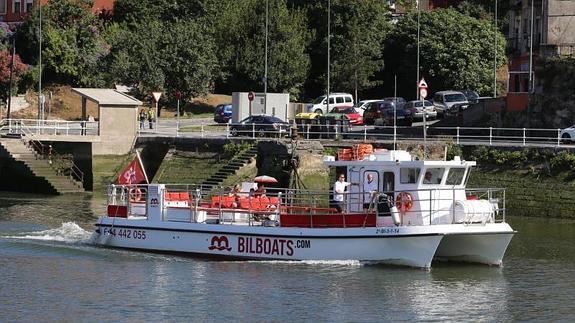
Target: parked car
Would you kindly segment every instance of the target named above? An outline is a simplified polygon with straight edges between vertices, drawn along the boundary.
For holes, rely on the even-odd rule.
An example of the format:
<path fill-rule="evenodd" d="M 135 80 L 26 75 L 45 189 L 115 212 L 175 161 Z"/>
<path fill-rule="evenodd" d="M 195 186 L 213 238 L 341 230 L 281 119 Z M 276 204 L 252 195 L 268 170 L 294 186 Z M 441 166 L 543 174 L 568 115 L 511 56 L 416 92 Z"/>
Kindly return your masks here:
<path fill-rule="evenodd" d="M 477 92 L 470 90 L 463 90 L 465 91 L 461 91 L 466 97 L 470 105 L 471 104 L 477 104 L 479 101 L 479 96 Z"/>
<path fill-rule="evenodd" d="M 406 100 L 402 97 L 387 97 L 382 100 L 387 101 L 392 102 L 392 103 L 397 105 L 397 108 L 399 108 L 403 107 L 404 104 L 405 106 Z"/>
<path fill-rule="evenodd" d="M 414 120 L 422 120 L 424 115 L 424 106 L 425 108 L 425 115 L 427 120 L 431 119 L 435 119 L 437 116 L 437 112 L 432 102 L 428 100 L 423 101 L 419 100 L 408 101 L 403 107 L 411 112 Z"/>
<path fill-rule="evenodd" d="M 398 109 L 402 107 L 405 103 L 405 99 L 400 97 L 395 98 L 385 98 L 384 100 L 372 102 L 368 104 L 368 108 L 364 111 L 363 120 L 364 124 L 374 124 L 376 120 L 383 117 L 385 111 L 389 109 L 393 110 L 394 106 Z"/>
<path fill-rule="evenodd" d="M 438 116 L 444 116 L 455 113 L 461 109 L 463 110 L 467 108 L 469 104 L 468 100 L 462 92 L 454 91 L 438 91 L 433 97 L 433 103 L 438 114 Z"/>
<path fill-rule="evenodd" d="M 237 123 L 232 123 L 230 126 L 230 132 L 232 136 L 238 136 L 240 135 L 251 136 L 255 135 L 259 137 L 272 136 L 284 136 L 288 134 L 290 126 L 288 123 L 274 116 L 260 115 L 254 115 L 246 118 Z"/>
<path fill-rule="evenodd" d="M 572 126 L 561 130 L 559 136 L 560 134 L 561 141 L 564 143 L 571 143 L 575 142 L 575 125 Z"/>
<path fill-rule="evenodd" d="M 326 113 L 335 107 L 354 107 L 353 95 L 346 93 L 333 93 L 329 95 L 329 106 L 327 103 L 327 97 L 324 95 L 319 97 L 312 102 L 312 104 L 307 105 L 307 112 L 312 112 L 318 114 L 324 114 Z"/>
<path fill-rule="evenodd" d="M 354 107 L 335 107 L 325 116 L 334 116 L 338 118 L 344 117 L 350 120 L 350 124 L 355 125 L 362 125 L 363 123 L 363 119 L 362 117 L 357 111 Z"/>
<path fill-rule="evenodd" d="M 371 99 L 369 100 L 363 100 L 359 101 L 356 107 L 355 107 L 358 113 L 363 116 L 363 115 L 365 111 L 369 106 L 369 104 L 375 102 L 379 101 L 383 101 L 383 99 L 377 99 L 375 100 Z"/>
<path fill-rule="evenodd" d="M 227 123 L 231 120 L 232 114 L 232 104 L 221 104 L 216 107 L 216 108 L 214 112 L 214 121 L 218 123 Z"/>
<path fill-rule="evenodd" d="M 410 110 L 403 108 L 396 109 L 398 110 L 389 109 L 385 111 L 383 123 L 386 126 L 394 126 L 394 114 L 396 118 L 395 126 L 408 126 L 408 127 L 412 126 L 413 120 L 413 115 Z"/>

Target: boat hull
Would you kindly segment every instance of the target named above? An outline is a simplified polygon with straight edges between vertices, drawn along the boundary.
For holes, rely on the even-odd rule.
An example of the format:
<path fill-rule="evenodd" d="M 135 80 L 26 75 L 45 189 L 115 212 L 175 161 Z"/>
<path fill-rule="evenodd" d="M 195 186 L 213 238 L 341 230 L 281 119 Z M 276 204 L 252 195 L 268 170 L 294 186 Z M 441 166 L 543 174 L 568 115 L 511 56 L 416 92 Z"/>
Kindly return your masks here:
<path fill-rule="evenodd" d="M 490 224 L 482 226 L 482 230 L 473 230 L 473 228 L 469 228 L 465 231 L 461 230 L 458 232 L 447 233 L 437 249 L 436 258 L 440 260 L 457 261 L 480 263 L 491 265 L 500 266 L 506 250 L 512 238 L 515 233 L 507 223 L 498 223 L 496 224 Z"/>
<path fill-rule="evenodd" d="M 164 225 L 151 226 L 137 225 L 117 220 L 115 224 L 97 223 L 98 229 L 93 241 L 100 246 L 141 250 L 147 251 L 191 254 L 210 257 L 237 259 L 284 260 L 351 260 L 428 268 L 444 235 L 437 233 L 415 233 L 405 228 L 368 228 L 346 229 L 343 236 L 341 229 L 318 229 L 235 226 L 181 223 L 176 226 Z"/>

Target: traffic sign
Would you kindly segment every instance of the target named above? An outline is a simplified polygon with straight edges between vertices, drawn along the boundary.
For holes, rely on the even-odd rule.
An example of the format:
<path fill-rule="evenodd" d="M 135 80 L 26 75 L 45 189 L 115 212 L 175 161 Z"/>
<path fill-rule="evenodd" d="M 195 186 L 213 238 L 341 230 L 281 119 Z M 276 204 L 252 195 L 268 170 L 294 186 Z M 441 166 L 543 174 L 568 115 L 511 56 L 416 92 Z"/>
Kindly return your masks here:
<path fill-rule="evenodd" d="M 178 100 L 182 99 L 181 98 L 181 92 L 178 90 L 176 90 L 175 94 L 175 98 Z"/>
<path fill-rule="evenodd" d="M 420 89 L 422 88 L 426 88 L 427 90 L 428 86 L 426 82 L 423 77 L 422 77 L 418 84 L 418 88 Z"/>
<path fill-rule="evenodd" d="M 427 92 L 427 88 L 423 87 L 420 87 L 419 90 L 420 97 L 423 99 L 426 98 L 428 93 Z"/>
<path fill-rule="evenodd" d="M 254 93 L 250 91 L 248 94 L 248 99 L 249 101 L 253 101 L 255 96 Z"/>
<path fill-rule="evenodd" d="M 156 103 L 160 101 L 159 100 L 162 94 L 162 92 L 152 92 L 152 94 Z"/>

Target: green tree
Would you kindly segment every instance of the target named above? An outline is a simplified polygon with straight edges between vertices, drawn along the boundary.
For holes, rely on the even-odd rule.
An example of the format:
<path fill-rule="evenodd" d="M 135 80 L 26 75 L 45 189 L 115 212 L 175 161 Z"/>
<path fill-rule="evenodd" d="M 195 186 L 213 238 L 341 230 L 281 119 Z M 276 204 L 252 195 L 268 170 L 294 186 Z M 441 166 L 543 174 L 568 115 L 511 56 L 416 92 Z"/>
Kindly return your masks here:
<path fill-rule="evenodd" d="M 331 4 L 330 17 L 331 22 L 330 31 L 330 91 L 353 91 L 356 87 L 360 90 L 368 89 L 380 83 L 377 75 L 383 68 L 383 48 L 385 39 L 391 26 L 388 6 L 383 1 L 375 0 L 356 1 L 352 0 L 332 0 Z M 297 2 L 307 9 L 308 27 L 314 31 L 315 36 L 307 50 L 311 57 L 312 67 L 306 83 L 306 96 L 310 98 L 325 93 L 327 80 L 327 2 L 305 3 Z"/>
<path fill-rule="evenodd" d="M 480 20 L 464 15 L 453 9 L 440 9 L 430 12 L 422 12 L 420 20 L 420 76 L 424 76 L 432 92 L 447 89 L 472 89 L 481 94 L 485 95 L 493 92 L 494 44 L 493 39 L 494 35 L 492 20 L 488 19 Z M 398 94 L 409 98 L 415 96 L 416 92 L 417 28 L 417 15 L 413 13 L 407 15 L 396 24 L 386 43 L 385 59 L 387 63 L 386 75 L 390 84 L 394 75 L 397 75 L 398 87 Z M 497 69 L 505 63 L 505 50 L 506 42 L 503 34 L 497 32 Z"/>
<path fill-rule="evenodd" d="M 211 4 L 211 10 L 208 15 L 208 19 L 213 25 L 217 48 L 217 54 L 221 69 L 218 79 L 218 88 L 225 91 L 252 90 L 263 91 L 263 79 L 265 67 L 265 10 L 266 0 L 248 0 L 239 2 L 234 0 L 213 0 Z M 309 68 L 309 56 L 304 52 L 311 36 L 307 30 L 304 12 L 298 9 L 288 9 L 285 0 L 268 0 L 268 92 L 289 92 L 297 95 L 301 90 Z"/>
<path fill-rule="evenodd" d="M 100 37 L 101 24 L 91 10 L 93 1 L 89 0 L 51 0 L 48 4 L 42 6 L 42 68 L 45 82 L 54 82 L 65 83 L 75 86 L 105 86 L 99 70 L 101 59 L 107 55 L 109 47 Z M 36 7 L 18 30 L 17 49 L 25 61 L 37 65 L 38 63 L 38 52 L 39 8 Z"/>
<path fill-rule="evenodd" d="M 153 91 L 163 91 L 168 98 L 173 98 L 175 91 L 179 90 L 184 97 L 196 96 L 207 92 L 212 81 L 216 63 L 213 41 L 203 26 L 191 20 L 183 20 L 171 23 L 167 23 L 156 20 L 143 21 L 139 24 L 132 24 L 130 28 L 120 28 L 115 33 L 110 59 L 109 70 L 111 81 L 135 86 L 140 97 L 148 95 Z"/>

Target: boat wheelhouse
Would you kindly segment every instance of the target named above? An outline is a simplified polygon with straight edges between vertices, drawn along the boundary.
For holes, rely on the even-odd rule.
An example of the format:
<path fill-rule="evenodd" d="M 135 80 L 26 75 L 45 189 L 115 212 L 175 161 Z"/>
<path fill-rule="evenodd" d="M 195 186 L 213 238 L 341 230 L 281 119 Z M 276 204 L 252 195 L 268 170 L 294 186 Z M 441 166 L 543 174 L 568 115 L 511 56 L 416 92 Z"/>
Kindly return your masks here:
<path fill-rule="evenodd" d="M 112 185 L 109 189 L 107 214 L 98 219 L 94 242 L 103 246 L 162 252 L 171 252 L 229 259 L 292 260 L 353 260 L 394 264 L 430 268 L 433 259 L 441 259 L 476 262 L 500 266 L 506 249 L 515 231 L 505 222 L 505 191 L 501 189 L 466 189 L 466 182 L 475 163 L 458 158 L 448 161 L 417 160 L 406 151 L 376 151 L 359 160 L 325 161 L 329 167 L 335 167 L 337 174 L 345 174 L 351 184 L 344 196 L 342 213 L 332 206 L 333 193 L 290 189 L 268 189 L 265 195 L 250 194 L 248 183 L 239 194 L 232 194 L 219 188 L 190 185 L 151 184 L 147 185 Z M 375 190 L 365 191 L 368 176 L 375 182 Z"/>

